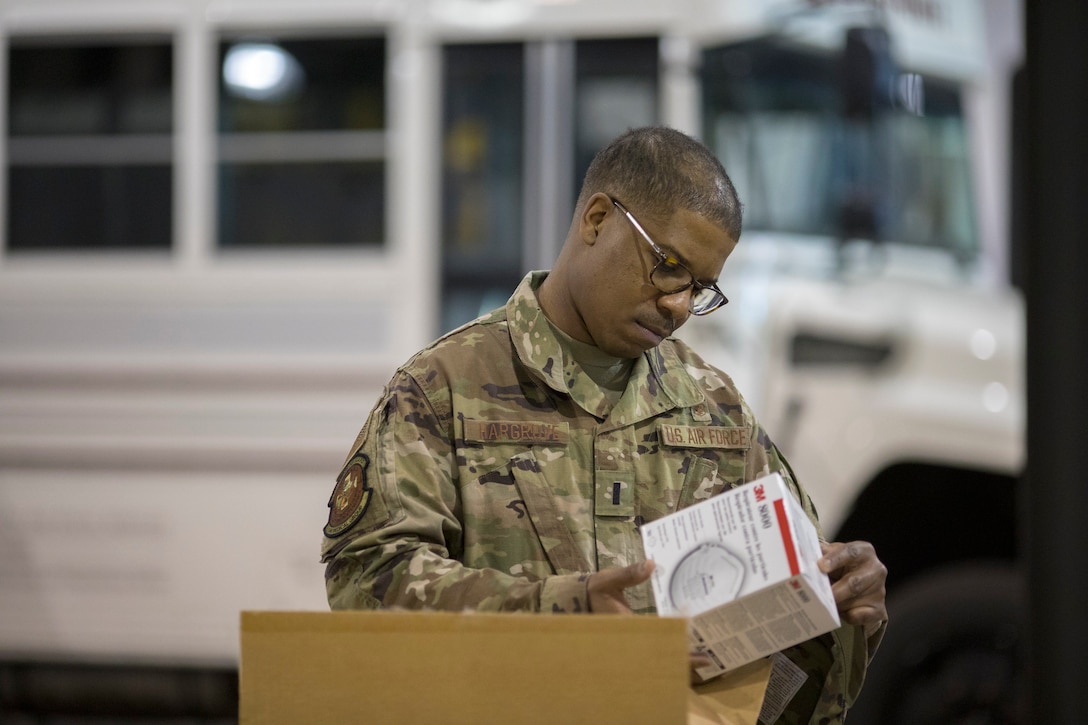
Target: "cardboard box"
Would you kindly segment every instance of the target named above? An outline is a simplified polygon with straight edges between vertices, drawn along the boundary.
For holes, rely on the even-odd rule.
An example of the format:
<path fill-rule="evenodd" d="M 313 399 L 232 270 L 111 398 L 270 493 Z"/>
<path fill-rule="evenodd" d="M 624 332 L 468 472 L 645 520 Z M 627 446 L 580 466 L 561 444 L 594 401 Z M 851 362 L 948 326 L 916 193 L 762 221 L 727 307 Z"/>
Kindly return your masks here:
<path fill-rule="evenodd" d="M 706 678 L 731 670 L 839 627 L 839 618 L 829 579 L 816 566 L 821 553 L 817 532 L 779 474 L 748 483 L 645 525 L 641 529 L 646 556 L 656 562 L 652 585 L 659 615 L 688 617 L 692 646 L 705 650 L 716 663 L 699 671 Z"/>
<path fill-rule="evenodd" d="M 241 618 L 240 723 L 404 724 L 409 723 L 524 723 L 528 724 L 636 722 L 687 723 L 690 697 L 688 644 L 684 620 L 629 616 L 385 612 L 243 612 Z"/>
<path fill-rule="evenodd" d="M 704 684 L 694 687 L 689 702 L 687 725 L 759 725 L 759 719 L 772 670 L 771 659 L 765 658 L 732 670 Z"/>

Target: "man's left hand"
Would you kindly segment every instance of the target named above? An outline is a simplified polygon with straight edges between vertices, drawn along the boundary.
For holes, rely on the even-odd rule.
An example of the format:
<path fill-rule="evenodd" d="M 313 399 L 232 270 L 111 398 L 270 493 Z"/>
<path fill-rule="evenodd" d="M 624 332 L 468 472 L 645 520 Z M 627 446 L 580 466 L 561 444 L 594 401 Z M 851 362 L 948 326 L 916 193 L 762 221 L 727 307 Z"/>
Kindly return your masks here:
<path fill-rule="evenodd" d="M 867 635 L 873 634 L 888 617 L 885 601 L 887 569 L 877 557 L 874 547 L 869 542 L 855 541 L 856 542 L 822 544 L 823 555 L 818 563 L 820 570 L 828 574 L 832 584 L 832 589 L 843 623 L 864 627 Z"/>

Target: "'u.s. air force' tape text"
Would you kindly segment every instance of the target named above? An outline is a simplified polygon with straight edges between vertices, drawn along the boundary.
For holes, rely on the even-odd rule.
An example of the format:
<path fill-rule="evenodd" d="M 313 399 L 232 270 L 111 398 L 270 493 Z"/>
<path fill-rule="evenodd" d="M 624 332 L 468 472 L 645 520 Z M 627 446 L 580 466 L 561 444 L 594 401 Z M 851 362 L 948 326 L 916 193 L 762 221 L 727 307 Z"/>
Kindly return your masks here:
<path fill-rule="evenodd" d="M 700 448 L 745 449 L 750 448 L 750 440 L 749 429 L 742 427 L 702 426 L 685 426 L 662 423 L 659 427 L 661 442 L 665 445 L 675 447 Z"/>

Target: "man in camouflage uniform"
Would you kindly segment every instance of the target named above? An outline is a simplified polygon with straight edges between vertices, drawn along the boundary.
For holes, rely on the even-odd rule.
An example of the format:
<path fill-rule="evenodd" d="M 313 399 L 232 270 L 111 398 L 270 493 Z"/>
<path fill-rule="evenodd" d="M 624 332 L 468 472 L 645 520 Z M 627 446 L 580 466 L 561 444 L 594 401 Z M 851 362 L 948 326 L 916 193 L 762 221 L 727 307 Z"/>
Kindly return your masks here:
<path fill-rule="evenodd" d="M 740 235 L 740 202 L 720 163 L 704 146 L 669 128 L 628 131 L 597 156 L 587 173 L 565 244 L 551 273 L 531 272 L 504 306 L 446 335 L 399 368 L 363 427 L 333 491 L 323 549 L 329 602 L 334 609 L 397 607 L 457 610 L 568 612 L 654 612 L 654 602 L 638 526 L 767 473 L 780 472 L 817 526 L 815 507 L 726 374 L 710 366 L 670 334 L 692 314 L 706 314 L 727 301 L 713 283 Z M 830 573 L 843 624 L 838 630 L 785 651 L 808 677 L 779 722 L 838 722 L 858 694 L 866 666 L 883 630 L 885 570 L 868 543 L 826 544 L 821 567 Z M 671 445 L 659 434 L 662 425 L 703 429 L 715 447 Z"/>

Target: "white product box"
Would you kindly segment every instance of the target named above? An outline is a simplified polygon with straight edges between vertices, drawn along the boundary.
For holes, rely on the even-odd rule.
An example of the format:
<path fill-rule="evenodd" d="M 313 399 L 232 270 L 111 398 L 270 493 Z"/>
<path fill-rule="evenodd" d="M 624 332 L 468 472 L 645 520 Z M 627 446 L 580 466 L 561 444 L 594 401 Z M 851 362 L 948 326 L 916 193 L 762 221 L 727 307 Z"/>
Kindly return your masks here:
<path fill-rule="evenodd" d="M 641 531 L 646 557 L 655 561 L 652 585 L 659 615 L 689 617 L 689 635 L 695 648 L 705 651 L 715 663 L 698 671 L 704 677 L 711 677 L 838 628 L 840 621 L 828 577 L 816 567 L 821 552 L 817 531 L 779 474 L 771 474 L 642 526 Z"/>

